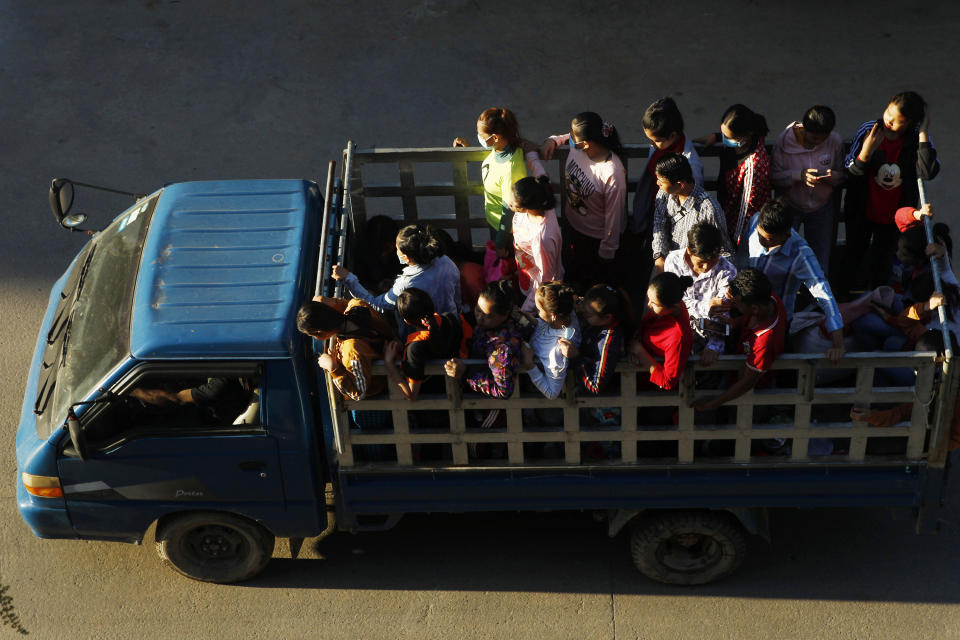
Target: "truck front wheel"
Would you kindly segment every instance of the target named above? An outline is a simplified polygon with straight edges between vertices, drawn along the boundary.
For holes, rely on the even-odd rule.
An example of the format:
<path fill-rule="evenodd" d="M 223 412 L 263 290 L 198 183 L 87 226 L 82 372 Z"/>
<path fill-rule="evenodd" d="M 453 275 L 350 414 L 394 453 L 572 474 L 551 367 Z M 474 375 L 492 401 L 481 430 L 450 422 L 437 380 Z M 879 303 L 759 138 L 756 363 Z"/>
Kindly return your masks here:
<path fill-rule="evenodd" d="M 196 580 L 217 583 L 229 583 L 238 582 L 252 578 L 264 569 L 272 556 L 275 541 L 274 536 L 256 523 L 236 515 L 211 512 L 199 512 L 180 515 L 159 525 L 156 537 L 157 550 L 164 563 L 183 575 Z"/>
<path fill-rule="evenodd" d="M 634 527 L 631 540 L 631 550 L 634 563 L 643 574 L 652 579 L 663 583 L 680 585 L 705 584 L 729 575 L 739 567 L 746 555 L 746 542 L 742 527 L 733 516 L 725 512 L 705 511 L 656 512 L 645 516 Z"/>

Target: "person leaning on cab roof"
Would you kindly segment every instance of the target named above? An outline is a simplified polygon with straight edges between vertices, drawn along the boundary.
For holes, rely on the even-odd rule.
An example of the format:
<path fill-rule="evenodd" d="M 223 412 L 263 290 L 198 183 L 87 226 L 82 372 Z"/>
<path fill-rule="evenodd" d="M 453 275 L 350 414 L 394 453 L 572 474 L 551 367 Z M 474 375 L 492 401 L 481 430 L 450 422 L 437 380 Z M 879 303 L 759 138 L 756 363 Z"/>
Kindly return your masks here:
<path fill-rule="evenodd" d="M 394 331 L 367 302 L 356 298 L 348 300 L 319 296 L 302 305 L 297 314 L 297 326 L 299 331 L 318 340 L 332 339 L 328 350 L 318 357 L 318 366 L 329 372 L 336 387 L 347 398 L 358 401 L 381 392 L 384 387 L 383 378 L 372 378 L 372 362 L 382 358 L 385 343 L 395 338 Z"/>

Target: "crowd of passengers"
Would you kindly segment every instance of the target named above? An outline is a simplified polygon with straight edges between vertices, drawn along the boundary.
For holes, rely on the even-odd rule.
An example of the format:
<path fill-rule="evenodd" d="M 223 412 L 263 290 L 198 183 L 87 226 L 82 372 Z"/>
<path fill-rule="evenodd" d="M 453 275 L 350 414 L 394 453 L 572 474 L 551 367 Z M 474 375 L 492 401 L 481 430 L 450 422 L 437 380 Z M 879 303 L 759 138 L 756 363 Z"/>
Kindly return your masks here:
<path fill-rule="evenodd" d="M 696 411 L 711 411 L 756 387 L 772 384 L 771 364 L 785 351 L 823 353 L 834 363 L 850 350 L 943 350 L 937 307 L 946 305 L 949 330 L 955 335 L 958 285 L 950 266 L 951 241 L 946 224 L 933 224 L 934 242 L 928 244 L 922 222 L 934 210 L 919 204 L 917 178 L 933 179 L 941 168 L 929 134 L 928 106 L 916 92 L 903 92 L 890 99 L 881 118 L 861 124 L 846 155 L 830 107 L 814 105 L 777 135 L 768 154 L 766 118 L 739 103 L 723 112 L 718 132 L 690 140 L 674 99 L 660 98 L 645 110 L 641 125 L 652 146 L 631 201 L 628 197 L 624 154 L 616 127 L 591 111 L 574 116 L 567 131 L 538 145 L 522 138 L 514 113 L 502 108 L 485 109 L 476 121 L 477 141 L 490 152 L 482 164 L 484 212 L 494 236 L 482 258 L 441 231 L 418 225 L 400 227 L 382 215 L 367 222 L 354 273 L 339 265 L 331 270 L 352 297 L 348 300 L 319 297 L 299 309 L 298 329 L 316 339 L 332 339 L 318 362 L 345 396 L 356 401 L 381 393 L 389 383 L 414 402 L 428 380 L 424 365 L 441 359 L 446 374 L 474 392 L 495 398 L 509 398 L 525 372 L 532 387 L 548 398 L 558 397 L 569 374 L 582 394 L 616 391 L 615 367 L 624 357 L 638 370 L 640 390 L 675 390 L 691 355 L 698 355 L 701 370 L 709 371 L 721 354 L 745 354 L 744 368 L 735 376 L 714 375 L 696 386 L 714 391 L 695 398 Z M 844 276 L 832 284 L 825 276 L 831 261 L 837 188 L 845 186 L 846 251 L 832 271 Z M 721 146 L 717 196 L 704 191 L 704 169 L 693 143 Z M 568 149 L 562 184 L 565 216 L 557 218 L 557 200 L 543 166 L 564 144 Z M 885 411 L 854 411 L 853 419 L 888 425 L 908 414 L 901 406 Z M 912 369 L 879 369 L 876 384 L 913 385 Z M 503 421 L 497 410 L 477 418 L 485 428 Z M 938 261 L 944 292 L 935 292 L 931 264 Z M 387 379 L 370 374 L 373 360 L 385 360 Z M 483 360 L 484 366 L 465 366 L 467 359 Z M 468 139 L 456 138 L 453 146 L 470 146 Z"/>

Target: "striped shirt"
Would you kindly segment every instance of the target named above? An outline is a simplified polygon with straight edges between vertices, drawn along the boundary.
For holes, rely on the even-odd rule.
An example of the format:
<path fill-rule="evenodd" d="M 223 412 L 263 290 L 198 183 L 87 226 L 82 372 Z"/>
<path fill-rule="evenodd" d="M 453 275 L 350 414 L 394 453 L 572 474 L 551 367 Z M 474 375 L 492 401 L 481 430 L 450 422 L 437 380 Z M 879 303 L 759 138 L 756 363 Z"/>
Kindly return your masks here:
<path fill-rule="evenodd" d="M 678 196 L 668 194 L 661 190 L 657 193 L 654 212 L 652 247 L 654 259 L 666 256 L 671 250 L 687 248 L 687 233 L 692 226 L 699 222 L 709 222 L 719 229 L 724 239 L 725 248 L 729 249 L 729 238 L 724 214 L 718 203 L 699 185 L 695 185 L 690 195 L 681 203 Z"/>
<path fill-rule="evenodd" d="M 783 302 L 786 312 L 788 323 L 792 319 L 796 298 L 801 286 L 805 286 L 826 316 L 825 327 L 828 332 L 843 328 L 844 323 L 830 286 L 824 276 L 817 258 L 805 240 L 794 229 L 784 244 L 769 250 L 761 246 L 758 232 L 759 216 L 753 216 L 750 222 L 749 235 L 749 265 L 763 272 L 770 281 L 774 292 Z"/>
<path fill-rule="evenodd" d="M 623 327 L 616 321 L 609 327 L 584 326 L 581 353 L 576 371 L 580 381 L 586 391 L 595 394 L 599 393 L 609 381 L 619 360 L 623 353 L 624 347 Z"/>

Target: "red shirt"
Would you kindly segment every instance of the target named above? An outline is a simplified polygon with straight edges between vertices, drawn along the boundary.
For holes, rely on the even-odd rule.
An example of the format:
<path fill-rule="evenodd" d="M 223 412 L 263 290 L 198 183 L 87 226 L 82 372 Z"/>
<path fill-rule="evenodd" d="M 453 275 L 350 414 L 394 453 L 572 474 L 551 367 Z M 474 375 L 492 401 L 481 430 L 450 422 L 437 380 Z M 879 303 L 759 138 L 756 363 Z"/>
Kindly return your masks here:
<path fill-rule="evenodd" d="M 686 307 L 681 303 L 679 317 L 671 314 L 660 316 L 649 313 L 644 316 L 638 331 L 641 342 L 649 354 L 654 358 L 663 360 L 663 364 L 654 363 L 654 371 L 650 376 L 651 383 L 665 390 L 671 390 L 676 388 L 681 373 L 685 367 L 692 348 L 693 335 Z"/>
<path fill-rule="evenodd" d="M 897 163 L 900 154 L 904 143 L 904 137 L 893 140 L 883 139 L 879 149 L 884 155 L 886 162 L 878 168 L 877 173 L 868 177 L 869 188 L 866 207 L 866 218 L 873 222 L 883 224 L 890 224 L 894 222 L 895 213 L 901 201 L 902 189 L 902 175 L 901 168 Z"/>
<path fill-rule="evenodd" d="M 776 317 L 760 326 L 750 328 L 753 316 L 745 316 L 738 346 L 738 353 L 746 354 L 746 364 L 751 370 L 766 374 L 774 362 L 784 350 L 787 326 L 786 313 L 782 302 L 776 294 L 771 294 L 771 300 L 775 303 L 776 311 Z M 767 376 L 764 376 L 760 381 L 765 383 Z"/>

